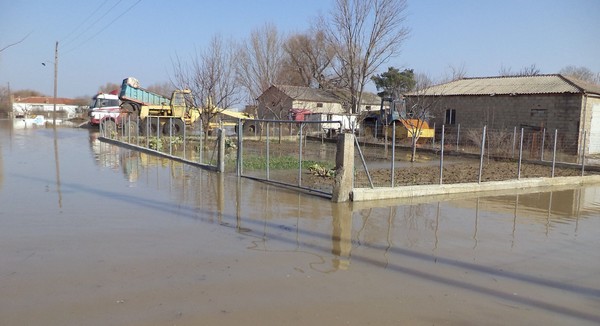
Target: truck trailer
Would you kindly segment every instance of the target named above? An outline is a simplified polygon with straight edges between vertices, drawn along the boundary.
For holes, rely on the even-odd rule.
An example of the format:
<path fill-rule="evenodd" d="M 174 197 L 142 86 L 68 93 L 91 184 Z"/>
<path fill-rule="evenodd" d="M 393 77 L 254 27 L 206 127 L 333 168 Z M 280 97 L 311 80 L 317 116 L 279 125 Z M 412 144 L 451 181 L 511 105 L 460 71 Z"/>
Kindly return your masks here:
<path fill-rule="evenodd" d="M 105 131 L 109 133 L 118 128 L 127 128 L 130 135 L 136 135 L 140 132 L 144 135 L 156 135 L 160 132 L 164 135 L 171 135 L 176 136 L 182 134 L 186 125 L 190 125 L 200 117 L 200 113 L 198 109 L 189 105 L 190 101 L 185 97 L 191 95 L 191 91 L 187 90 L 175 90 L 169 98 L 141 88 L 137 79 L 130 77 L 123 80 L 118 97 L 121 102 L 120 107 L 120 112 L 118 117 L 109 116 L 102 120 L 102 125 Z"/>

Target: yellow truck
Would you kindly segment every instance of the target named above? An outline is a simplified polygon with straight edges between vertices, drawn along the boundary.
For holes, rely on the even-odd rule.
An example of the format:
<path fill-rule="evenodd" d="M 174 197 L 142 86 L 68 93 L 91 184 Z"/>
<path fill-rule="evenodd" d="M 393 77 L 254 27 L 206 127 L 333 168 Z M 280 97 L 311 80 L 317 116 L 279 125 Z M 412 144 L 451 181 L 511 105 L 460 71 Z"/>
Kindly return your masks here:
<path fill-rule="evenodd" d="M 175 90 L 169 99 L 163 96 L 141 88 L 137 79 L 130 77 L 123 80 L 119 95 L 121 102 L 121 109 L 123 113 L 120 124 L 128 127 L 132 133 L 137 134 L 138 129 L 145 135 L 156 135 L 159 131 L 164 135 L 181 135 L 186 125 L 190 125 L 200 118 L 200 111 L 196 108 L 190 105 L 191 101 L 187 97 L 191 96 L 191 90 Z M 140 126 L 135 125 L 139 116 Z"/>
<path fill-rule="evenodd" d="M 225 127 L 232 127 L 238 134 L 239 124 L 239 120 L 242 120 L 242 124 L 243 132 L 249 134 L 254 134 L 260 130 L 258 122 L 253 115 L 246 112 L 242 112 L 236 111 L 229 109 L 223 109 L 212 107 L 211 110 L 211 114 L 213 117 L 212 121 L 209 124 L 209 132 L 218 128 Z"/>

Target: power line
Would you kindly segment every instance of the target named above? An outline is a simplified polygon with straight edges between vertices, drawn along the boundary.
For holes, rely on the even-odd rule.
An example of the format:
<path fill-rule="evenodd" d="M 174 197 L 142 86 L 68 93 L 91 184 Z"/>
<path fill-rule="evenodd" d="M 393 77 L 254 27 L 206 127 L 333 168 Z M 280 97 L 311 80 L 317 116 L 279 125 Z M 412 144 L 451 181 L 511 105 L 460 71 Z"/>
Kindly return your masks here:
<path fill-rule="evenodd" d="M 63 54 L 67 54 L 72 52 L 80 47 L 84 45 L 93 39 L 109 27 L 120 18 L 127 13 L 143 0 L 138 0 L 134 3 L 123 12 L 107 24 L 97 32 L 93 35 L 78 45 L 64 52 Z M 123 0 L 120 0 L 119 3 L 122 1 Z M 114 8 L 114 6 L 110 9 Z"/>
<path fill-rule="evenodd" d="M 62 43 L 63 41 L 63 46 L 69 43 L 68 41 L 69 37 L 75 33 L 76 31 L 81 30 L 81 27 L 93 17 L 109 0 L 104 0 L 101 4 L 82 21 L 78 26 L 71 30 L 71 31 L 67 36 L 63 38 Z M 88 27 L 88 29 L 93 26 L 93 24 Z"/>
<path fill-rule="evenodd" d="M 84 29 L 75 36 L 71 42 L 73 42 L 78 39 L 83 35 L 88 32 L 88 31 L 105 17 L 116 7 L 124 0 L 119 0 L 109 8 L 86 28 Z"/>

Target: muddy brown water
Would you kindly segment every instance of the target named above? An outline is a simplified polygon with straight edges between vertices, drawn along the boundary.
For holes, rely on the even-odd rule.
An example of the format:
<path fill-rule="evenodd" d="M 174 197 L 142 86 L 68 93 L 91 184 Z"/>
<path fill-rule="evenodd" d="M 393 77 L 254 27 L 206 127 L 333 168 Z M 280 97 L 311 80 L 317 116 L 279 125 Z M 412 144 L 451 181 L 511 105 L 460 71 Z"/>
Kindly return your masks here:
<path fill-rule="evenodd" d="M 595 325 L 600 323 L 600 186 L 500 197 L 485 197 L 407 205 L 385 203 L 333 204 L 323 199 L 229 175 L 221 175 L 99 142 L 94 131 L 72 128 L 23 128 L 6 119 L 0 122 L 0 325 L 504 325 L 508 324 L 567 325 Z"/>

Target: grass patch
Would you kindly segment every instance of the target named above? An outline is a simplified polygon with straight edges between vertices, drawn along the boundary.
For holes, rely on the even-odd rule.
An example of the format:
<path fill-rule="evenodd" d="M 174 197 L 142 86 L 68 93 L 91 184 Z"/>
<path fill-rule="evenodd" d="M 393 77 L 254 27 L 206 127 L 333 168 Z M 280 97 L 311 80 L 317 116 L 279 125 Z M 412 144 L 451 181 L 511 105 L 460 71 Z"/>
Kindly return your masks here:
<path fill-rule="evenodd" d="M 275 157 L 270 157 L 269 168 L 275 170 L 298 169 L 298 156 L 277 156 Z M 266 161 L 265 157 L 259 156 L 248 156 L 243 158 L 243 168 L 246 169 L 253 170 L 266 169 Z M 307 169 L 312 166 L 317 165 L 331 169 L 334 166 L 328 162 L 319 162 L 311 160 L 302 160 L 302 168 Z"/>

